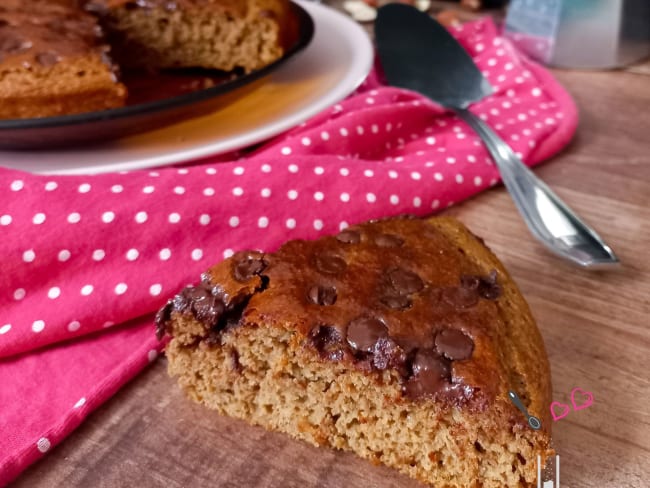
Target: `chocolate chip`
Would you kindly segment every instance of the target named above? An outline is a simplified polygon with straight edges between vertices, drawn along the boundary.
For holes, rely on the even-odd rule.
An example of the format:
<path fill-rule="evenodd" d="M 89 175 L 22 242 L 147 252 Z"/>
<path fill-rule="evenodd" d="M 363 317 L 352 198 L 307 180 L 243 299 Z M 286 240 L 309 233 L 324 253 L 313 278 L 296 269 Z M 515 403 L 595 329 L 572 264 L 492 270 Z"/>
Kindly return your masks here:
<path fill-rule="evenodd" d="M 490 300 L 497 300 L 501 296 L 502 290 L 500 286 L 496 283 L 486 288 L 480 289 L 479 293 L 480 293 L 483 298 Z"/>
<path fill-rule="evenodd" d="M 213 326 L 217 324 L 225 310 L 225 306 L 221 297 L 214 296 L 205 294 L 205 295 L 193 297 L 192 310 L 196 319 L 207 325 Z"/>
<path fill-rule="evenodd" d="M 359 243 L 361 239 L 361 235 L 358 231 L 350 230 L 344 230 L 336 236 L 337 240 L 344 243 L 354 244 Z"/>
<path fill-rule="evenodd" d="M 391 292 L 387 293 L 380 298 L 380 302 L 392 309 L 397 310 L 405 310 L 411 307 L 412 303 L 410 299 L 407 296 L 395 294 Z"/>
<path fill-rule="evenodd" d="M 245 282 L 249 280 L 254 276 L 259 275 L 265 270 L 268 264 L 264 259 L 264 254 L 256 251 L 249 251 L 240 253 L 239 253 L 233 257 L 233 274 L 235 279 L 240 282 Z"/>
<path fill-rule="evenodd" d="M 32 41 L 20 37 L 15 35 L 5 35 L 0 38 L 0 51 L 11 54 L 15 54 L 29 49 L 32 45 Z"/>
<path fill-rule="evenodd" d="M 336 327 L 329 325 L 317 325 L 310 331 L 309 336 L 310 341 L 323 358 L 334 360 L 340 360 L 344 357 L 343 340 L 342 334 Z"/>
<path fill-rule="evenodd" d="M 437 352 L 440 354 L 451 360 L 462 360 L 470 358 L 472 354 L 474 346 L 473 339 L 461 331 L 456 329 L 445 329 L 437 334 L 435 340 L 435 344 Z"/>
<path fill-rule="evenodd" d="M 178 295 L 174 298 L 174 306 L 175 310 L 182 311 L 189 309 L 197 320 L 209 327 L 217 325 L 226 308 L 222 296 L 212 294 L 212 288 L 206 283 L 202 283 L 194 287 L 187 287 Z"/>
<path fill-rule="evenodd" d="M 333 253 L 327 252 L 322 252 L 324 253 L 317 254 L 314 259 L 316 268 L 321 272 L 327 274 L 338 274 L 343 272 L 347 267 L 347 263 L 339 256 Z"/>
<path fill-rule="evenodd" d="M 414 376 L 421 376 L 426 373 L 431 373 L 442 378 L 443 377 L 448 376 L 450 371 L 448 362 L 434 351 L 430 349 L 418 349 L 412 363 L 411 369 Z"/>
<path fill-rule="evenodd" d="M 133 2 L 128 2 L 124 4 L 124 9 L 128 11 L 136 10 L 136 9 L 140 7 L 139 3 L 141 2 L 131 1 Z"/>
<path fill-rule="evenodd" d="M 495 300 L 501 295 L 502 291 L 501 286 L 497 282 L 497 274 L 496 270 L 492 270 L 487 277 L 482 279 L 479 288 L 479 294 L 484 298 L 491 300 Z"/>
<path fill-rule="evenodd" d="M 393 268 L 387 272 L 388 277 L 393 288 L 399 295 L 407 295 L 415 293 L 419 291 L 424 287 L 424 283 L 417 274 L 402 268 Z"/>
<path fill-rule="evenodd" d="M 391 234 L 380 234 L 374 238 L 376 245 L 387 248 L 394 247 L 399 247 L 403 245 L 404 241 L 401 237 Z"/>
<path fill-rule="evenodd" d="M 167 331 L 168 324 L 171 318 L 171 314 L 173 307 L 173 301 L 169 300 L 156 314 L 155 318 L 156 332 L 156 337 L 160 342 Z"/>
<path fill-rule="evenodd" d="M 347 342 L 354 350 L 362 352 L 373 352 L 379 340 L 388 337 L 388 330 L 386 326 L 381 320 L 372 317 L 362 316 L 349 323 L 347 330 Z"/>
<path fill-rule="evenodd" d="M 88 0 L 84 5 L 84 9 L 89 12 L 101 15 L 108 14 L 109 10 L 107 3 L 103 0 Z"/>
<path fill-rule="evenodd" d="M 164 306 L 158 312 L 155 317 L 156 329 L 156 336 L 161 339 L 165 332 L 169 332 L 168 328 L 172 312 L 176 312 L 185 313 L 190 312 L 197 320 L 205 325 L 207 329 L 216 327 L 223 317 L 230 313 L 236 315 L 245 304 L 237 303 L 235 309 L 227 311 L 222 293 L 205 280 L 197 286 L 189 286 L 184 289 Z"/>
<path fill-rule="evenodd" d="M 404 392 L 407 396 L 415 398 L 426 396 L 432 396 L 446 388 L 450 383 L 450 369 L 449 362 L 434 351 L 430 349 L 419 349 L 416 353 L 411 363 L 412 375 L 404 386 Z"/>
<path fill-rule="evenodd" d="M 412 302 L 408 295 L 418 292 L 424 288 L 424 283 L 417 274 L 402 268 L 392 268 L 387 271 L 385 276 L 381 278 L 378 293 L 380 302 L 392 309 L 399 310 L 404 310 L 411 307 Z"/>
<path fill-rule="evenodd" d="M 480 283 L 480 277 L 473 275 L 462 275 L 460 281 L 462 287 L 469 289 L 478 290 Z"/>
<path fill-rule="evenodd" d="M 466 288 L 475 290 L 480 297 L 490 300 L 497 300 L 502 293 L 501 287 L 497 282 L 497 274 L 496 270 L 492 270 L 487 276 L 465 275 L 461 276 L 461 286 Z"/>
<path fill-rule="evenodd" d="M 50 52 L 44 52 L 36 54 L 36 61 L 40 64 L 45 67 L 50 67 L 56 64 L 60 59 L 58 55 L 54 53 Z"/>
<path fill-rule="evenodd" d="M 72 32 L 74 32 L 75 28 L 79 29 L 82 28 L 82 24 L 76 22 L 58 18 L 46 23 L 46 27 L 51 31 L 61 36 L 66 36 Z M 52 36 L 51 39 L 53 40 L 59 37 Z M 86 8 L 88 9 L 91 5 L 87 3 Z"/>
<path fill-rule="evenodd" d="M 406 355 L 402 348 L 394 341 L 389 338 L 380 338 L 377 342 L 374 348 L 372 359 L 372 363 L 375 368 L 379 370 L 384 370 L 390 367 L 396 368 L 400 370 L 404 370 L 404 365 L 406 361 Z M 401 372 L 406 374 L 406 370 Z"/>
<path fill-rule="evenodd" d="M 310 288 L 308 293 L 308 297 L 311 302 L 318 305 L 328 306 L 333 305 L 336 301 L 337 297 L 337 293 L 335 287 L 323 285 L 315 285 Z"/>
<path fill-rule="evenodd" d="M 478 302 L 479 296 L 476 290 L 470 288 L 466 288 L 461 286 L 462 287 L 449 287 L 442 290 L 442 297 L 444 301 L 458 309 L 464 309 L 474 307 Z"/>

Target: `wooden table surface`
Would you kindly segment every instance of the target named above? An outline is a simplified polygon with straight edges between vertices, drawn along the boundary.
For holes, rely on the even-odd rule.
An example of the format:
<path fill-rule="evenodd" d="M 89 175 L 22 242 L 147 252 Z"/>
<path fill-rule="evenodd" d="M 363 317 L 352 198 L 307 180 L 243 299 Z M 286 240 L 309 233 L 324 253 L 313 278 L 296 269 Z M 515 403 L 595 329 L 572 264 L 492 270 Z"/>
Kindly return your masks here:
<path fill-rule="evenodd" d="M 577 386 L 594 394 L 594 406 L 571 414 L 553 425 L 555 446 L 561 457 L 561 486 L 573 488 L 647 488 L 650 475 L 650 62 L 621 71 L 601 72 L 554 71 L 556 76 L 576 99 L 581 118 L 577 136 L 566 151 L 535 171 L 610 242 L 623 263 L 619 270 L 598 272 L 579 270 L 551 256 L 532 239 L 503 187 L 498 187 L 449 210 L 485 240 L 506 265 L 526 295 L 545 341 L 552 369 L 554 400 L 568 403 L 571 390 Z M 320 449 L 219 416 L 186 400 L 166 372 L 162 358 L 93 414 L 70 437 L 22 475 L 14 485 L 18 487 L 215 487 L 264 488 L 423 487 L 385 467 L 375 467 L 351 454 Z"/>

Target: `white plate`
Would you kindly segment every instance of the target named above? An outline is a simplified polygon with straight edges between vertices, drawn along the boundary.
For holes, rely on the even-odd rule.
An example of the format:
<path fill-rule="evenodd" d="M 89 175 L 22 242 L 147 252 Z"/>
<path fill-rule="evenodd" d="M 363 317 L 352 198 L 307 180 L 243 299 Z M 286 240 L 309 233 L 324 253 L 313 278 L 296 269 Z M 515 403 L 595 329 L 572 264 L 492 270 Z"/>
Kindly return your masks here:
<path fill-rule="evenodd" d="M 84 174 L 137 169 L 172 164 L 224 153 L 257 143 L 288 130 L 347 96 L 363 81 L 372 66 L 374 51 L 368 36 L 358 24 L 346 16 L 332 9 L 310 1 L 296 0 L 313 18 L 315 25 L 315 36 L 307 48 L 267 77 L 224 96 L 224 107 L 214 113 L 161 129 L 105 144 L 73 149 L 42 151 L 0 151 L 0 165 L 37 173 Z"/>

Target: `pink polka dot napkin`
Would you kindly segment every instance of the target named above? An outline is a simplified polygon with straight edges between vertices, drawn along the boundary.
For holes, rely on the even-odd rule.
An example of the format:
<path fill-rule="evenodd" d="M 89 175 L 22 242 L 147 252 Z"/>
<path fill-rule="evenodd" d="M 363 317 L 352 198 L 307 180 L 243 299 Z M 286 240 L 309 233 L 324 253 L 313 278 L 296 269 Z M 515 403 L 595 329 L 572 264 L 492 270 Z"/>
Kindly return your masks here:
<path fill-rule="evenodd" d="M 223 163 L 223 156 L 183 167 L 90 176 L 42 176 L 0 168 L 0 485 L 5 485 L 64 438 L 86 416 L 156 357 L 162 346 L 155 340 L 152 314 L 182 286 L 197 281 L 204 269 L 243 248 L 272 250 L 288 239 L 316 237 L 368 219 L 405 213 L 428 215 L 496 184 L 499 176 L 483 145 L 462 121 L 416 93 L 384 86 L 374 71 L 355 94 L 296 128 L 239 159 Z M 454 32 L 496 88 L 496 94 L 471 108 L 497 131 L 529 165 L 537 163 L 559 151 L 572 137 L 578 120 L 574 103 L 547 71 L 521 56 L 488 20 L 467 24 Z"/>

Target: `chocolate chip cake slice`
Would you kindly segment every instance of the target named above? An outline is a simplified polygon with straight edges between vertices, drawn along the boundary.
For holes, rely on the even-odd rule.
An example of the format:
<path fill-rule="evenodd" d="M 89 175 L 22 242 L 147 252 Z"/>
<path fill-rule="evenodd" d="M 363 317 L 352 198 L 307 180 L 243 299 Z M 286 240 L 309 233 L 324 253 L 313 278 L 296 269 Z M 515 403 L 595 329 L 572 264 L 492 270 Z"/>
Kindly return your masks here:
<path fill-rule="evenodd" d="M 111 43 L 122 67 L 176 68 L 180 67 L 217 69 L 227 71 L 240 68 L 247 72 L 263 67 L 280 58 L 297 39 L 298 31 L 297 19 L 288 0 L 86 0 L 86 9 L 98 15 L 109 33 Z"/>
<path fill-rule="evenodd" d="M 24 118 L 53 116 L 114 108 L 124 105 L 127 93 L 125 86 L 118 82 L 113 65 L 108 57 L 109 47 L 105 44 L 101 30 L 95 18 L 77 8 L 75 0 L 1 0 L 0 5 L 0 119 Z"/>
<path fill-rule="evenodd" d="M 167 350 L 170 372 L 192 399 L 218 412 L 294 436 L 316 445 L 350 450 L 371 461 L 383 463 L 433 486 L 457 488 L 535 486 L 537 455 L 544 461 L 551 453 L 548 409 L 551 391 L 549 367 L 542 340 L 523 297 L 497 258 L 459 222 L 450 218 L 419 219 L 399 218 L 366 223 L 315 241 L 288 241 L 276 253 L 240 252 L 205 272 L 199 285 L 184 289 L 161 310 L 156 318 L 158 336 L 171 335 Z M 516 391 L 530 413 L 542 419 L 542 429 L 533 431 L 509 399 L 508 390 Z"/>

